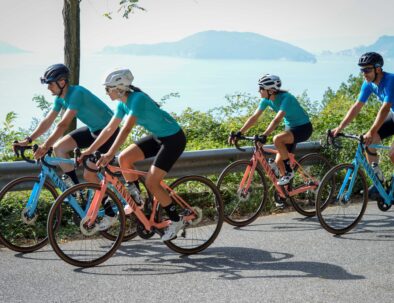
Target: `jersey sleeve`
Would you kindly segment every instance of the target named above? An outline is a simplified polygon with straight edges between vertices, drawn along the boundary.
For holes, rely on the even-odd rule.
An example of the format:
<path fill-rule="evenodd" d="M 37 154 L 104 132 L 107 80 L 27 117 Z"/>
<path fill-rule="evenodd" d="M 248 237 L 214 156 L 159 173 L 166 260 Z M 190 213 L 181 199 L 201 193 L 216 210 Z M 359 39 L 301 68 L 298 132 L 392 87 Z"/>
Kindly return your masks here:
<path fill-rule="evenodd" d="M 115 117 L 119 119 L 123 119 L 126 114 L 127 114 L 124 107 L 122 102 L 118 102 L 118 103 L 115 113 Z"/>
<path fill-rule="evenodd" d="M 83 91 L 77 88 L 75 88 L 71 95 L 69 97 L 69 104 L 68 109 L 78 111 L 80 107 L 81 103 L 82 104 L 84 103 L 82 102 L 84 99 Z"/>
<path fill-rule="evenodd" d="M 386 91 L 387 91 L 386 95 L 383 101 L 384 102 L 389 102 L 394 104 L 394 78 L 391 78 L 386 87 Z"/>
<path fill-rule="evenodd" d="M 364 81 L 361 87 L 359 95 L 358 100 L 359 101 L 363 103 L 365 103 L 368 99 L 372 92 L 372 89 L 370 85 L 365 81 Z"/>
<path fill-rule="evenodd" d="M 264 98 L 262 98 L 259 104 L 258 109 L 259 110 L 263 111 L 267 108 L 268 104 L 268 100 Z"/>
<path fill-rule="evenodd" d="M 62 108 L 62 103 L 59 97 L 56 97 L 56 98 L 54 102 L 53 107 L 52 109 L 57 112 L 60 112 Z"/>

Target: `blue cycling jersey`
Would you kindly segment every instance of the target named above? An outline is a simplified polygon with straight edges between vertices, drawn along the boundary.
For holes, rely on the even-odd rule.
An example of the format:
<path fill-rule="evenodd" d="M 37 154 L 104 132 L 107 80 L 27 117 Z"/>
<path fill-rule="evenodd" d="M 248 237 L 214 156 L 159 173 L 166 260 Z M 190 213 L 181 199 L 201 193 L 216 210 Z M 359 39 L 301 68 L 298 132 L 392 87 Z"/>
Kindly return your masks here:
<path fill-rule="evenodd" d="M 291 94 L 287 92 L 283 92 L 276 95 L 275 100 L 273 101 L 263 98 L 260 102 L 258 109 L 264 111 L 267 107 L 271 107 L 277 114 L 280 110 L 285 112 L 284 120 L 286 127 L 294 127 L 309 123 L 310 121 L 309 117 L 305 110 L 301 106 L 296 98 Z"/>
<path fill-rule="evenodd" d="M 121 119 L 126 115 L 131 115 L 137 118 L 136 123 L 142 126 L 157 137 L 165 137 L 173 135 L 181 129 L 179 125 L 173 117 L 159 107 L 157 103 L 152 100 L 149 96 L 142 92 L 132 92 L 128 97 L 126 103 L 119 102 L 116 110 L 115 117 Z"/>
<path fill-rule="evenodd" d="M 378 85 L 372 82 L 364 81 L 361 87 L 360 93 L 358 99 L 358 101 L 365 103 L 368 99 L 371 94 L 374 93 L 382 103 L 387 102 L 391 102 L 391 111 L 394 111 L 394 74 L 390 73 L 384 72 L 383 77 Z"/>
<path fill-rule="evenodd" d="M 76 117 L 88 127 L 91 132 L 94 132 L 103 129 L 108 124 L 112 117 L 113 113 L 111 109 L 102 101 L 96 96 L 84 87 L 77 85 L 73 86 L 69 86 L 65 98 L 56 97 L 53 108 L 54 111 L 59 112 L 62 108 L 66 110 L 68 109 L 76 111 Z"/>

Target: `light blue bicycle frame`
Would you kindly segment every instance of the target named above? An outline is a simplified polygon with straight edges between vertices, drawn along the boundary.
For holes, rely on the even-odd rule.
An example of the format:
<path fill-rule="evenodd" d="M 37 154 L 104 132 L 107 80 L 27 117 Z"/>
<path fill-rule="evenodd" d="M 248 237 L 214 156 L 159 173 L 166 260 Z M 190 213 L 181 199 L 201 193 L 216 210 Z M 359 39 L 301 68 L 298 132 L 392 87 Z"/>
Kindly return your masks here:
<path fill-rule="evenodd" d="M 344 197 L 343 201 L 346 203 L 350 198 L 356 179 L 358 171 L 361 165 L 365 170 L 367 175 L 372 181 L 374 185 L 377 189 L 380 195 L 383 199 L 385 204 L 389 206 L 391 205 L 393 200 L 394 194 L 394 182 L 391 182 L 390 189 L 388 193 L 386 191 L 380 180 L 378 179 L 369 163 L 364 155 L 364 146 L 359 142 L 356 152 L 354 160 L 352 162 L 354 169 L 349 169 L 347 172 L 337 197 L 337 200 L 342 200 L 339 198 Z M 391 147 L 375 144 L 368 146 L 371 148 L 384 149 L 389 150 Z"/>
<path fill-rule="evenodd" d="M 27 203 L 25 207 L 25 215 L 30 218 L 34 217 L 37 207 L 39 195 L 46 180 L 48 178 L 63 192 L 69 188 L 67 186 L 56 173 L 54 169 L 43 164 L 41 171 L 38 177 L 39 177 L 40 181 L 34 184 L 32 192 Z M 87 211 L 90 205 L 91 199 L 87 198 L 87 204 L 85 209 L 82 209 L 75 198 L 71 194 L 66 198 L 68 198 L 68 202 L 73 209 L 77 212 L 80 218 L 84 218 Z M 74 165 L 74 160 L 65 158 L 51 157 L 46 155 L 44 159 L 46 163 L 50 165 L 69 164 Z M 110 185 L 111 190 L 115 193 L 122 203 L 124 205 L 128 204 L 124 199 L 112 185 Z M 100 217 L 104 217 L 104 210 L 100 210 L 98 216 Z M 99 180 L 102 180 L 103 178 L 102 174 L 98 173 Z"/>

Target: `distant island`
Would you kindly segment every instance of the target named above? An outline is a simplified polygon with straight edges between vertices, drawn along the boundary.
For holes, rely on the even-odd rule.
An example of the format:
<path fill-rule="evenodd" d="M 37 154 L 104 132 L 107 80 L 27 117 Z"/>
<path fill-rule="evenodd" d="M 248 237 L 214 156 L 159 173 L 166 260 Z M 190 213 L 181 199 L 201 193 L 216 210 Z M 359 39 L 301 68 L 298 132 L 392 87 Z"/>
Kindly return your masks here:
<path fill-rule="evenodd" d="M 0 54 L 13 54 L 22 53 L 26 53 L 27 51 L 20 49 L 12 45 L 5 42 L 0 41 Z"/>
<path fill-rule="evenodd" d="M 154 44 L 131 44 L 115 47 L 107 46 L 100 52 L 103 54 L 126 54 L 144 56 L 166 56 L 187 58 L 200 59 L 233 59 L 256 60 L 280 60 L 289 61 L 316 62 L 316 58 L 313 54 L 291 44 L 263 36 L 255 33 L 245 32 L 209 31 L 203 31 L 195 34 L 175 42 L 171 42 Z"/>
<path fill-rule="evenodd" d="M 336 53 L 331 53 L 331 54 L 351 56 L 359 56 L 364 53 L 367 52 L 372 51 L 380 53 L 384 58 L 394 58 L 394 36 L 391 36 L 385 35 L 380 37 L 379 37 L 376 42 L 370 45 L 366 46 L 361 46 L 350 49 L 343 50 Z M 326 52 L 327 55 L 330 52 Z"/>

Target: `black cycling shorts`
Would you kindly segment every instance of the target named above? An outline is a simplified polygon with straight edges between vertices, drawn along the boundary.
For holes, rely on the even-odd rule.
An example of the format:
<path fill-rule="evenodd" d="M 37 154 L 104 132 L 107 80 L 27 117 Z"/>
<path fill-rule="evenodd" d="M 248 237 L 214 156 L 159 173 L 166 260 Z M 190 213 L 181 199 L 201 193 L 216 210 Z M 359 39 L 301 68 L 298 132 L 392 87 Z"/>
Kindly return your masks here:
<path fill-rule="evenodd" d="M 286 127 L 285 131 L 289 131 L 293 134 L 294 140 L 294 142 L 290 144 L 286 144 L 286 146 L 288 150 L 288 152 L 293 153 L 296 147 L 297 143 L 302 142 L 303 142 L 309 139 L 312 134 L 313 130 L 313 126 L 310 122 L 305 124 L 294 127 Z"/>
<path fill-rule="evenodd" d="M 86 148 L 90 146 L 95 140 L 101 132 L 103 130 L 94 131 L 96 132 L 91 132 L 88 127 L 84 126 L 73 131 L 68 134 L 69 135 L 76 141 L 78 148 Z M 110 149 L 116 138 L 119 132 L 119 128 L 117 128 L 117 129 L 111 137 L 97 150 L 101 152 L 101 153 L 105 153 Z"/>
<path fill-rule="evenodd" d="M 176 133 L 176 134 L 164 137 L 156 137 L 152 135 L 146 136 L 134 143 L 143 151 L 145 158 L 155 157 L 154 161 L 152 165 L 161 169 L 167 172 L 171 169 L 173 165 L 183 152 L 185 148 L 186 144 L 186 138 L 184 133 L 182 129 Z"/>
<path fill-rule="evenodd" d="M 390 109 L 390 111 L 386 118 L 384 122 L 378 131 L 378 133 L 380 137 L 382 140 L 393 135 L 394 135 L 394 115 L 392 111 Z"/>

